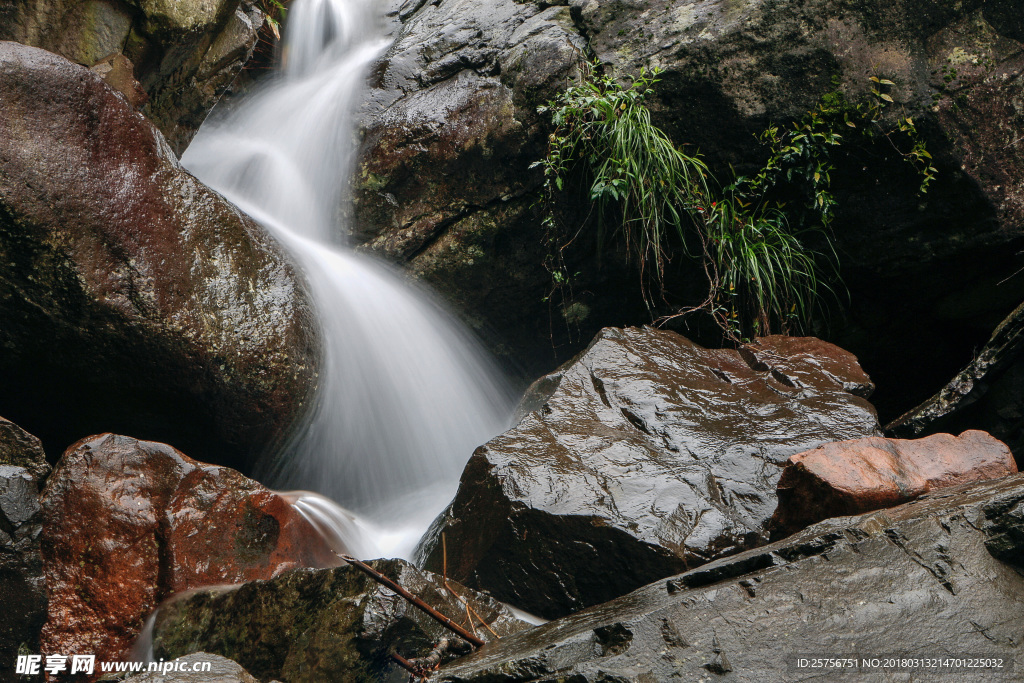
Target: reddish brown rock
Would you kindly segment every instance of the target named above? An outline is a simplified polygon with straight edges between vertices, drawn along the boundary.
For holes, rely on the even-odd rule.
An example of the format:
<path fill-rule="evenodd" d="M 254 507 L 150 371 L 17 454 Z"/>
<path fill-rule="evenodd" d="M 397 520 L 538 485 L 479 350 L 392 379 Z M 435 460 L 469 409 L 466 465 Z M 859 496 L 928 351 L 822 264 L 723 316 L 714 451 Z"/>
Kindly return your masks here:
<path fill-rule="evenodd" d="M 201 460 L 244 469 L 283 438 L 303 413 L 315 386 L 320 355 L 319 328 L 303 281 L 290 260 L 259 226 L 181 168 L 161 134 L 95 72 L 39 49 L 0 41 L 0 386 L 0 412 L 40 438 L 47 449 L 56 454 L 85 434 L 124 433 L 177 445 Z"/>
<path fill-rule="evenodd" d="M 235 471 L 194 461 L 168 445 L 108 434 L 87 438 L 69 448 L 49 479 L 42 496 L 44 516 L 42 544 L 50 603 L 47 621 L 41 634 L 44 653 L 95 653 L 98 660 L 119 658 L 141 630 L 145 619 L 167 595 L 200 586 L 268 579 L 294 567 L 323 567 L 337 565 L 337 559 L 320 535 L 281 497 Z"/>
<path fill-rule="evenodd" d="M 1002 477 L 1018 472 L 1009 447 L 985 432 L 973 430 L 956 437 L 950 434 L 937 434 L 916 441 L 875 437 L 829 443 L 791 457 L 778 483 L 778 507 L 770 523 L 773 538 L 780 538 L 828 518 L 860 514 L 908 502 L 932 490 L 970 482 Z"/>

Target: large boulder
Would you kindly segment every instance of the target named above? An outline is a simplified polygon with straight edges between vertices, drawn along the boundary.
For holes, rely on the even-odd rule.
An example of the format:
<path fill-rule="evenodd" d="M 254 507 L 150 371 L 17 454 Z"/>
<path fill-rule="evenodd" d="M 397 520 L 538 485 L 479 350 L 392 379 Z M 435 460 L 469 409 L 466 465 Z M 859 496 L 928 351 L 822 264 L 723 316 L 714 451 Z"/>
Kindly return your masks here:
<path fill-rule="evenodd" d="M 107 434 L 82 440 L 67 451 L 48 480 L 41 499 L 44 517 L 42 544 L 49 598 L 48 617 L 42 634 L 43 650 L 48 653 L 95 653 L 98 661 L 119 660 L 142 630 L 145 619 L 168 595 L 193 588 L 271 578 L 293 568 L 334 566 L 340 562 L 325 539 L 286 499 L 231 469 L 198 463 L 168 445 Z"/>
<path fill-rule="evenodd" d="M 174 443 L 203 459 L 242 467 L 279 442 L 301 414 L 314 387 L 319 358 L 319 331 L 305 285 L 290 260 L 259 226 L 181 168 L 158 130 L 112 91 L 97 74 L 41 49 L 0 42 L 0 351 L 0 411 L 39 436 L 49 451 L 58 453 L 84 434 L 113 431 Z"/>
<path fill-rule="evenodd" d="M 573 681 L 578 683 L 725 680 L 771 682 L 811 680 L 926 680 L 929 673 L 965 681 L 1013 681 L 1021 677 L 1015 667 L 1024 612 L 1024 516 L 1024 477 L 1016 476 L 934 492 L 914 502 L 857 517 L 827 520 L 780 542 L 725 559 L 645 587 L 619 599 L 505 639 L 442 669 L 435 679 L 444 683 Z M 971 657 L 1001 660 L 1003 667 L 979 669 Z M 869 661 L 894 657 L 912 660 L 893 666 Z M 801 668 L 798 657 L 810 660 Z"/>
<path fill-rule="evenodd" d="M 968 0 L 956 3 L 874 0 L 749 0 L 693 3 L 680 0 L 573 0 L 555 3 L 455 0 L 440 3 L 408 1 L 394 4 L 396 43 L 374 76 L 355 191 L 357 235 L 370 249 L 404 263 L 454 301 L 477 329 L 497 331 L 498 350 L 539 374 L 551 367 L 552 343 L 565 341 L 561 311 L 549 309 L 550 276 L 541 265 L 550 247 L 543 242 L 535 203 L 542 176 L 527 166 L 544 155 L 549 126 L 533 109 L 565 86 L 584 41 L 608 71 L 625 80 L 645 66 L 665 69 L 651 105 L 655 120 L 677 142 L 706 155 L 723 180 L 730 164 L 745 173 L 764 160 L 755 136 L 772 122 L 783 124 L 813 107 L 823 95 L 842 93 L 850 102 L 866 96 L 872 75 L 896 81 L 894 97 L 918 123 L 940 172 L 928 195 L 917 197 L 920 178 L 884 138 L 866 142 L 852 155 L 835 154 L 832 176 L 838 202 L 834 233 L 851 304 L 848 316 L 831 327 L 828 339 L 856 353 L 882 388 L 876 401 L 888 418 L 926 398 L 929 388 L 961 368 L 995 323 L 1024 297 L 1024 274 L 995 286 L 1020 268 L 1016 254 L 1024 244 L 1024 157 L 1015 136 L 1024 118 L 1019 92 L 1024 65 L 1020 4 L 1015 0 Z M 649 314 L 640 303 L 637 274 L 623 268 L 616 254 L 604 252 L 597 272 L 592 238 L 583 233 L 568 272 L 581 271 L 572 317 L 586 340 L 603 325 L 643 322 Z M 681 299 L 704 272 L 691 263 L 669 287 Z M 555 351 L 563 358 L 579 347 L 570 344 Z M 573 212 L 580 221 L 591 209 L 583 205 Z M 928 339 L 928 353 L 919 353 L 920 340 Z M 850 130 L 848 142 L 862 139 Z"/>
<path fill-rule="evenodd" d="M 6 419 L 0 418 L 0 602 L 4 607 L 4 617 L 0 624 L 0 681 L 6 681 L 13 675 L 16 655 L 20 652 L 38 652 L 38 636 L 47 614 L 47 597 L 40 543 L 42 516 L 38 497 L 50 469 L 39 440 Z"/>
<path fill-rule="evenodd" d="M 438 572 L 444 563 L 442 533 L 446 535 L 448 573 L 456 579 L 533 613 L 552 618 L 617 597 L 651 581 L 767 541 L 766 525 L 776 507 L 776 485 L 787 457 L 827 442 L 880 434 L 874 410 L 865 397 L 873 387 L 851 354 L 814 338 L 767 337 L 736 350 L 708 350 L 673 332 L 652 329 L 605 329 L 575 361 L 533 385 L 523 408 L 529 411 L 517 426 L 478 449 L 466 467 L 454 502 L 435 522 L 422 547 L 427 568 Z"/>
<path fill-rule="evenodd" d="M 0 0 L 0 40 L 9 40 L 47 49 L 83 66 L 92 67 L 117 54 L 133 63 L 133 75 L 142 85 L 148 100 L 144 111 L 160 128 L 177 154 L 183 152 L 208 113 L 251 55 L 264 22 L 264 15 L 253 0 Z"/>
<path fill-rule="evenodd" d="M 974 481 L 998 478 L 1017 473 L 1017 467 L 1009 448 L 986 432 L 967 431 L 958 436 L 939 434 L 916 440 L 889 439 L 877 437 L 829 443 L 790 457 L 778 483 L 778 506 L 769 525 L 773 537 L 781 537 L 828 518 L 859 514 L 904 503 L 933 490 Z"/>
<path fill-rule="evenodd" d="M 162 606 L 154 618 L 153 655 L 167 659 L 202 650 L 233 659 L 262 681 L 278 678 L 291 683 L 330 681 L 349 683 L 380 680 L 404 680 L 409 676 L 388 658 L 392 652 L 409 659 L 426 655 L 442 636 L 452 636 L 433 619 L 363 573 L 351 566 L 332 569 L 296 571 L 269 581 L 254 582 L 226 590 L 201 591 Z M 368 564 L 446 616 L 465 625 L 466 606 L 453 593 L 454 589 L 493 630 L 494 634 L 474 620 L 478 634 L 485 640 L 506 636 L 529 627 L 499 603 L 450 581 L 448 590 L 441 576 L 418 570 L 403 560 L 376 560 Z"/>

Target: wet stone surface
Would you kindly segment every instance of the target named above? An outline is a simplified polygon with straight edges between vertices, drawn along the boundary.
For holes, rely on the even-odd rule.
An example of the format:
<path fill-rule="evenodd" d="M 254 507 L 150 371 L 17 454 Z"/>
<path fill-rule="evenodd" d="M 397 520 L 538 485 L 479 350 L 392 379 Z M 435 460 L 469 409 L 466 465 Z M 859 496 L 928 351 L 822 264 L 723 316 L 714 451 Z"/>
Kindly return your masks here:
<path fill-rule="evenodd" d="M 39 440 L 8 420 L 0 418 L 0 601 L 3 617 L 0 621 L 0 682 L 14 676 L 16 655 L 20 651 L 38 652 L 38 634 L 46 618 L 47 598 L 40 543 L 42 518 L 39 495 L 50 469 Z"/>
<path fill-rule="evenodd" d="M 658 581 L 620 598 L 508 638 L 443 668 L 436 679 L 445 683 L 532 683 L 620 681 L 634 683 L 723 680 L 764 683 L 840 679 L 814 669 L 789 666 L 798 654 L 838 657 L 900 655 L 920 658 L 972 654 L 1012 660 L 1018 657 L 1024 610 L 1024 515 L 1024 476 L 1017 476 L 945 489 L 896 508 L 822 522 L 777 543 L 717 561 L 664 581 Z M 940 678 L 975 682 L 1020 680 L 1017 668 L 1010 672 L 960 670 Z M 859 680 L 934 680 L 920 671 L 891 674 L 860 671 L 851 675 Z"/>
<path fill-rule="evenodd" d="M 766 524 L 776 508 L 775 488 L 787 457 L 829 441 L 879 435 L 875 411 L 865 397 L 873 386 L 850 353 L 816 339 L 765 338 L 738 350 L 707 350 L 674 333 L 649 329 L 607 329 L 575 361 L 536 383 L 527 393 L 519 425 L 478 449 L 465 469 L 455 501 L 435 522 L 421 549 L 428 569 L 439 571 L 442 564 L 441 532 L 446 533 L 449 575 L 521 608 L 551 618 L 614 598 L 658 578 L 767 542 Z"/>
<path fill-rule="evenodd" d="M 53 454 L 85 435 L 113 431 L 171 443 L 203 459 L 244 469 L 281 439 L 305 409 L 307 397 L 314 388 L 319 361 L 319 332 L 305 285 L 290 261 L 256 224 L 180 167 L 160 132 L 134 110 L 95 73 L 42 50 L 0 42 L 0 264 L 0 384 L 0 412 L 36 434 Z"/>
<path fill-rule="evenodd" d="M 44 519 L 42 545 L 50 605 L 42 636 L 45 653 L 79 652 L 96 653 L 98 661 L 120 659 L 143 628 L 144 621 L 163 599 L 181 590 L 270 578 L 293 568 L 333 566 L 340 562 L 317 531 L 282 497 L 233 470 L 200 463 L 167 445 L 108 434 L 85 439 L 67 451 L 48 481 L 41 500 Z"/>
<path fill-rule="evenodd" d="M 987 433 L 974 430 L 959 435 L 939 434 L 916 440 L 889 439 L 878 437 L 829 443 L 790 457 L 778 483 L 779 504 L 769 524 L 772 538 L 781 538 L 824 519 L 863 513 L 907 502 L 929 491 L 974 481 L 999 478 L 1017 473 L 1017 466 L 1008 446 Z"/>
<path fill-rule="evenodd" d="M 290 683 L 330 681 L 344 683 L 391 680 L 406 681 L 409 675 L 389 660 L 393 651 L 409 659 L 426 655 L 442 635 L 452 635 L 431 618 L 354 567 L 347 566 L 331 569 L 294 571 L 269 581 L 257 581 L 226 590 L 199 591 L 161 606 L 155 621 L 154 650 L 157 657 L 171 658 L 199 650 L 231 658 L 262 681 L 279 678 Z M 368 564 L 445 615 L 465 626 L 465 605 L 444 588 L 441 576 L 418 570 L 403 560 L 375 560 Z M 501 638 L 530 627 L 494 600 L 449 582 Z M 477 623 L 476 630 L 483 640 L 494 639 L 492 634 Z"/>
<path fill-rule="evenodd" d="M 0 0 L 0 38 L 45 49 L 91 69 L 114 56 L 132 61 L 126 78 L 141 81 L 142 92 L 127 98 L 135 106 L 145 105 L 145 114 L 160 128 L 178 155 L 182 153 L 209 112 L 252 54 L 264 16 L 253 0 Z"/>

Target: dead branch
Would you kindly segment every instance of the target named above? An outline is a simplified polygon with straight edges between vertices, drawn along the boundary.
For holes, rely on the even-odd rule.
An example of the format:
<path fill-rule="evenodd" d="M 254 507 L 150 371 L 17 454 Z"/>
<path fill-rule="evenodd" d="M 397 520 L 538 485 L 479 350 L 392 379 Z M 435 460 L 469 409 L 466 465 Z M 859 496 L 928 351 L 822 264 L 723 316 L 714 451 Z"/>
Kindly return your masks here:
<path fill-rule="evenodd" d="M 447 580 L 447 563 L 446 540 L 444 532 L 442 532 L 443 568 L 443 585 L 456 599 L 463 603 L 466 609 L 468 623 L 476 635 L 476 629 L 473 620 L 473 616 L 497 639 L 501 638 L 494 630 L 476 611 L 472 609 L 468 601 L 456 592 L 449 584 Z"/>
<path fill-rule="evenodd" d="M 473 645 L 477 647 L 484 645 L 485 641 L 467 631 L 449 618 L 445 616 L 419 598 L 410 593 L 395 582 L 361 561 L 348 555 L 340 555 L 341 559 L 357 568 L 378 582 L 396 593 L 409 602 L 423 611 L 443 626 Z"/>

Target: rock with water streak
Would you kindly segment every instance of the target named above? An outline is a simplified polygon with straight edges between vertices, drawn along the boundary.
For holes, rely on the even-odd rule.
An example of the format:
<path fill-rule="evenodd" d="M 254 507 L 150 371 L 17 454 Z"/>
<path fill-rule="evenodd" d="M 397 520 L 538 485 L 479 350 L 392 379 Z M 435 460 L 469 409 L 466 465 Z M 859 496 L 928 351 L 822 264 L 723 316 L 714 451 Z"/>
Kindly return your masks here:
<path fill-rule="evenodd" d="M 92 72 L 53 54 L 14 43 L 0 44 L 0 306 L 0 411 L 37 434 L 51 452 L 60 452 L 84 434 L 115 431 L 173 443 L 206 460 L 242 467 L 279 442 L 303 411 L 314 386 L 319 359 L 319 333 L 304 283 L 290 260 L 256 224 L 181 168 L 159 132 Z"/>
<path fill-rule="evenodd" d="M 0 418 L 0 603 L 3 607 L 3 617 L 0 621 L 0 682 L 13 675 L 17 652 L 38 652 L 38 634 L 46 618 L 47 598 L 40 544 L 42 521 L 39 494 L 50 469 L 39 440 L 8 420 Z"/>
<path fill-rule="evenodd" d="M 142 97 L 127 95 L 132 104 L 146 104 L 145 113 L 158 125 L 178 155 L 183 152 L 203 120 L 252 54 L 265 17 L 255 1 L 243 0 L 0 0 L 0 40 L 9 40 L 46 49 L 90 68 L 116 57 L 129 62 L 130 72 L 118 78 L 141 81 Z"/>
<path fill-rule="evenodd" d="M 457 496 L 449 509 L 436 520 L 425 542 L 426 568 L 439 572 L 443 561 L 440 533 L 446 533 L 450 576 L 526 610 L 551 618 L 618 596 L 661 577 L 766 542 L 766 524 L 776 508 L 775 489 L 787 457 L 829 441 L 878 435 L 875 411 L 865 398 L 873 386 L 852 355 L 818 339 L 765 338 L 736 350 L 707 350 L 672 332 L 649 329 L 605 329 L 575 361 L 534 384 L 523 404 L 528 413 L 514 428 L 478 449 L 464 471 Z"/>
<path fill-rule="evenodd" d="M 293 568 L 334 566 L 339 559 L 311 524 L 280 496 L 231 469 L 196 462 L 168 445 L 107 434 L 85 439 L 68 450 L 51 475 L 42 496 L 44 520 L 42 540 L 50 607 L 42 638 L 45 653 L 76 652 L 95 653 L 98 660 L 118 660 L 142 629 L 144 621 L 163 599 L 176 592 L 198 587 L 271 578 Z"/>
<path fill-rule="evenodd" d="M 542 7 L 531 2 L 454 0 L 438 3 L 410 1 L 391 3 L 395 41 L 374 73 L 364 109 L 360 162 L 353 181 L 355 239 L 366 249 L 408 265 L 411 270 L 447 297 L 475 331 L 492 336 L 492 346 L 503 356 L 520 347 L 540 347 L 545 361 L 531 375 L 549 371 L 551 354 L 547 337 L 548 305 L 541 300 L 551 281 L 542 264 L 544 253 L 535 201 L 536 177 L 526 168 L 544 154 L 547 132 L 535 107 L 556 94 L 575 71 L 585 41 L 576 31 L 569 6 Z M 621 299 L 610 296 L 608 309 Z"/>
<path fill-rule="evenodd" d="M 618 599 L 513 636 L 443 668 L 433 679 L 445 683 L 651 682 L 728 680 L 767 683 L 812 680 L 931 680 L 921 665 L 895 671 L 861 668 L 861 657 L 991 657 L 1004 662 L 1002 671 L 960 667 L 934 678 L 978 682 L 1018 680 L 1020 634 L 1024 624 L 1024 476 L 1015 476 L 933 492 L 909 504 L 856 517 L 826 520 L 788 538 L 652 584 Z M 796 657 L 856 658 L 855 671 L 838 674 L 816 666 L 796 667 Z"/>
<path fill-rule="evenodd" d="M 404 680 L 409 676 L 388 658 L 393 651 L 408 659 L 425 656 L 442 636 L 452 635 L 431 618 L 354 567 L 347 566 L 333 569 L 294 571 L 269 581 L 257 581 L 226 590 L 201 591 L 161 606 L 155 620 L 153 644 L 156 657 L 170 658 L 197 651 L 215 653 L 238 662 L 260 680 L 278 679 L 292 683 L 330 681 L 338 683 L 361 683 L 368 680 Z M 442 576 L 418 570 L 403 560 L 376 560 L 368 564 L 454 621 L 465 624 L 466 606 L 444 587 Z M 450 585 L 499 636 L 504 637 L 529 627 L 496 601 L 450 581 Z M 485 640 L 493 639 L 493 634 L 476 621 L 476 632 Z"/>
<path fill-rule="evenodd" d="M 859 514 L 904 503 L 933 490 L 975 481 L 998 478 L 1017 473 L 1017 467 L 1009 448 L 986 432 L 966 431 L 958 437 L 948 434 L 939 434 L 917 440 L 902 440 L 877 437 L 829 443 L 789 458 L 778 484 L 778 506 L 769 525 L 773 537 L 785 536 L 824 519 Z"/>

